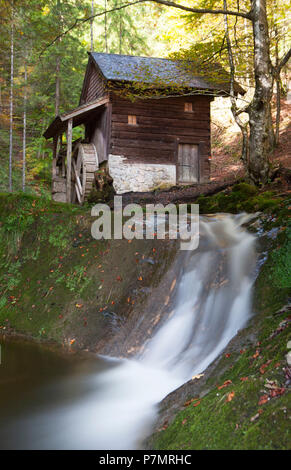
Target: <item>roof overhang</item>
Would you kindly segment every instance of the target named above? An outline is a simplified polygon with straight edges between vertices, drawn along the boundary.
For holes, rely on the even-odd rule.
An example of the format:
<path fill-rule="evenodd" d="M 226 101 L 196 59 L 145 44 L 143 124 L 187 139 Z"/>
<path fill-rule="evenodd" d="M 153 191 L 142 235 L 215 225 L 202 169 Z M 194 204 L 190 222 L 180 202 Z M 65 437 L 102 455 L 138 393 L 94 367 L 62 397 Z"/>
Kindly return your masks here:
<path fill-rule="evenodd" d="M 73 127 L 80 125 L 86 121 L 90 116 L 93 113 L 99 108 L 106 105 L 109 101 L 109 97 L 104 97 L 78 107 L 68 112 L 61 115 L 56 116 L 55 118 L 46 130 L 43 135 L 47 139 L 51 138 L 65 131 L 67 126 L 67 123 L 71 118 L 73 122 Z"/>
<path fill-rule="evenodd" d="M 125 84 L 142 85 L 141 92 L 143 92 L 146 86 L 157 90 L 166 89 L 177 90 L 177 95 L 182 94 L 182 90 L 193 90 L 194 93 L 211 94 L 214 96 L 229 96 L 230 92 L 230 74 L 219 63 L 215 63 L 202 65 L 193 60 L 179 60 L 160 58 L 101 53 L 90 52 L 86 75 L 92 63 L 96 66 L 98 70 L 106 82 L 121 84 Z M 247 92 L 242 88 L 238 82 L 234 81 L 234 91 L 236 95 L 240 94 L 243 95 Z"/>

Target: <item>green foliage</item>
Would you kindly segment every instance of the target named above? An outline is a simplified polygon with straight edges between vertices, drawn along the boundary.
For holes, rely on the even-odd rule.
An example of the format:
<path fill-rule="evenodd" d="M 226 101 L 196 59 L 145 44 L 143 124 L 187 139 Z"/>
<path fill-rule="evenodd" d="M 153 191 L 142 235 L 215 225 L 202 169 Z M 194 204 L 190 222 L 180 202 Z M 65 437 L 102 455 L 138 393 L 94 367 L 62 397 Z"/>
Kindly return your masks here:
<path fill-rule="evenodd" d="M 17 260 L 12 263 L 10 262 L 12 261 L 8 261 L 4 261 L 1 266 L 1 270 L 3 271 L 3 275 L 0 278 L 0 283 L 2 286 L 3 282 L 6 286 L 6 291 L 12 291 L 20 283 L 21 279 L 21 275 L 19 270 L 21 266 L 21 261 Z"/>
<path fill-rule="evenodd" d="M 107 48 L 110 53 L 138 55 L 145 52 L 147 48 L 144 34 L 142 30 L 138 28 L 136 18 L 132 15 L 133 11 L 130 7 L 112 13 L 107 15 Z M 107 8 L 112 9 L 117 7 L 124 3 L 120 0 L 107 0 Z M 138 15 L 142 15 L 142 11 L 138 11 Z"/>
<path fill-rule="evenodd" d="M 235 184 L 232 189 L 233 192 L 239 192 L 241 195 L 246 196 L 252 196 L 256 194 L 257 194 L 258 191 L 256 187 L 252 185 L 248 184 L 244 182 L 240 182 L 242 183 Z"/>
<path fill-rule="evenodd" d="M 291 288 L 291 223 L 289 226 L 285 228 L 284 235 L 284 239 L 282 244 L 277 249 L 272 252 L 271 259 L 272 266 L 271 270 L 272 274 L 272 280 L 277 288 Z"/>
<path fill-rule="evenodd" d="M 195 201 L 199 206 L 200 213 L 205 213 L 226 212 L 235 213 L 244 211 L 249 213 L 253 212 L 262 211 L 266 209 L 272 210 L 279 206 L 282 200 L 274 195 L 271 191 L 267 191 L 259 193 L 257 188 L 246 183 L 240 183 L 233 186 L 232 190 L 226 190 L 211 196 L 200 196 Z"/>
<path fill-rule="evenodd" d="M 73 292 L 78 292 L 80 295 L 84 289 L 88 286 L 91 281 L 89 277 L 87 275 L 87 268 L 83 266 L 78 265 L 74 267 L 66 278 L 65 284 L 68 289 Z"/>
<path fill-rule="evenodd" d="M 54 226 L 49 228 L 49 233 L 48 240 L 51 245 L 56 248 L 64 249 L 68 246 L 69 241 L 68 237 L 69 231 L 68 227 L 63 225 L 64 224 L 58 224 Z"/>

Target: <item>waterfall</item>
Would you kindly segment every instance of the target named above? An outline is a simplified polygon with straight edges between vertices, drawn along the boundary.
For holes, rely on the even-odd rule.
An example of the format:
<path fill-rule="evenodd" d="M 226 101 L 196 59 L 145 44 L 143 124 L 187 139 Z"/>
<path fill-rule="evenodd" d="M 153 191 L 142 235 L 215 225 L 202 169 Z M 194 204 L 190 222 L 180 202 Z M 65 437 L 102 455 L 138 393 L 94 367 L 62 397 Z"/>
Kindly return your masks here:
<path fill-rule="evenodd" d="M 251 295 L 256 258 L 255 247 L 255 237 L 242 227 L 252 217 L 247 215 L 219 215 L 212 217 L 202 217 L 200 223 L 200 241 L 199 248 L 183 257 L 182 274 L 175 294 L 173 311 L 161 324 L 150 340 L 144 345 L 143 352 L 132 359 L 120 359 L 104 358 L 109 367 L 104 371 L 86 376 L 89 392 L 77 401 L 59 409 L 50 410 L 30 418 L 30 424 L 26 429 L 38 429 L 37 435 L 28 437 L 28 441 L 33 442 L 33 448 L 90 449 L 134 449 L 139 448 L 143 439 L 150 431 L 156 416 L 158 404 L 165 396 L 195 375 L 204 371 L 220 354 L 239 329 L 243 328 L 251 314 Z"/>

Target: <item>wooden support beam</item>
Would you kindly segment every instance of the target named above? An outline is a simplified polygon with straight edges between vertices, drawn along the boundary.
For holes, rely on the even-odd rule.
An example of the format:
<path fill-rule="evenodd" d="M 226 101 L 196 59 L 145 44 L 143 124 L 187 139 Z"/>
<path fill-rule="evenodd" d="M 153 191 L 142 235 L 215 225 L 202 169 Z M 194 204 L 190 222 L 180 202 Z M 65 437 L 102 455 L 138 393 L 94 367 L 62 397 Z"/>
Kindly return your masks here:
<path fill-rule="evenodd" d="M 52 171 L 52 178 L 54 179 L 56 176 L 56 164 L 57 150 L 58 140 L 58 136 L 56 135 L 53 140 L 53 154 Z"/>
<path fill-rule="evenodd" d="M 71 117 L 68 121 L 67 132 L 67 173 L 66 177 L 67 189 L 67 202 L 71 204 L 71 171 L 72 151 L 72 130 L 73 120 Z"/>

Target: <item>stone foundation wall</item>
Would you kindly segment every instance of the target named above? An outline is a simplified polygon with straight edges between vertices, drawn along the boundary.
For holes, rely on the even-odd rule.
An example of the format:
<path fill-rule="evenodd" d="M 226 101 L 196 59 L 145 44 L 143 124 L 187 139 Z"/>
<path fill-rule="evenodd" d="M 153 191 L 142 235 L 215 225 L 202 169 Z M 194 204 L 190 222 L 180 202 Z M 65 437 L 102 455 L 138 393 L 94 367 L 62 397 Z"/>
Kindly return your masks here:
<path fill-rule="evenodd" d="M 120 194 L 132 191 L 137 192 L 143 192 L 153 190 L 159 186 L 168 187 L 172 186 L 176 184 L 176 166 L 172 164 L 166 165 L 166 164 L 124 163 L 128 160 L 124 157 L 110 154 L 108 158 L 108 163 L 109 173 L 113 180 L 113 185 L 117 194 Z"/>
<path fill-rule="evenodd" d="M 57 202 L 66 202 L 66 179 L 61 177 L 56 177 L 53 179 L 52 186 L 52 199 Z"/>

